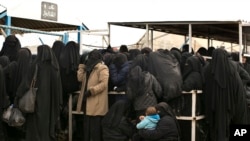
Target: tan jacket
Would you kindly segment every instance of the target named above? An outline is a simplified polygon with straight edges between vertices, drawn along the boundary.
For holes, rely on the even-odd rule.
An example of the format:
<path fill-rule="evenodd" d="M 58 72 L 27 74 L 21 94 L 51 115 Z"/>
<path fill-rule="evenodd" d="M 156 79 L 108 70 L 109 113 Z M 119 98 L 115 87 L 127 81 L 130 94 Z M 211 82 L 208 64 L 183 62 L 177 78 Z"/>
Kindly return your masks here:
<path fill-rule="evenodd" d="M 98 116 L 96 115 L 103 116 L 108 112 L 108 86 L 109 72 L 108 68 L 105 64 L 101 63 L 98 63 L 93 69 L 89 77 L 88 82 L 87 90 L 90 90 L 91 94 L 92 95 L 87 98 L 86 109 L 86 115 L 93 116 Z M 85 64 L 80 64 L 78 68 L 77 75 L 79 81 L 82 82 L 82 89 L 84 90 L 86 78 Z M 80 93 L 77 106 L 77 111 L 80 111 L 82 103 L 82 102 L 79 102 L 79 100 L 82 101 L 82 99 L 84 94 L 83 92 L 82 97 Z"/>

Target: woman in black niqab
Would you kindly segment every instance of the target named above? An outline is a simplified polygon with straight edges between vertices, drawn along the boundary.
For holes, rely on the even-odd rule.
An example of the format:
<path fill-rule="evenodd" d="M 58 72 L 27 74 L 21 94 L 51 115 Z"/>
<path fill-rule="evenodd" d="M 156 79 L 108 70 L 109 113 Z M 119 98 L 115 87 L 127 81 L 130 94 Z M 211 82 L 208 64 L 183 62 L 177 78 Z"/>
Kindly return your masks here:
<path fill-rule="evenodd" d="M 109 110 L 109 111 L 105 116 L 102 121 L 102 125 L 108 127 L 117 127 L 117 126 L 120 122 L 120 121 L 123 116 L 127 116 L 129 115 L 130 105 L 128 102 L 129 101 L 120 100 L 116 102 L 115 102 Z"/>
<path fill-rule="evenodd" d="M 71 93 L 79 90 L 80 88 L 80 84 L 77 79 L 77 72 L 78 66 L 80 62 L 79 46 L 76 42 L 72 41 L 69 41 L 65 46 L 64 48 L 60 42 L 61 50 L 60 55 L 58 51 L 56 51 L 56 54 L 59 60 L 60 72 L 62 84 L 63 92 L 63 102 L 66 107 L 68 100 L 70 92 Z M 57 44 L 59 44 L 58 42 Z M 63 48 L 65 49 L 62 49 Z"/>
<path fill-rule="evenodd" d="M 229 135 L 230 133 L 229 128 L 230 124 L 247 124 L 247 107 L 245 95 L 245 91 L 241 80 L 237 70 L 233 67 L 233 63 L 229 60 L 227 51 L 221 48 L 219 48 L 214 50 L 212 55 L 212 59 L 208 67 L 205 71 L 205 86 L 204 90 L 205 98 L 205 109 L 206 119 L 208 123 L 209 127 L 209 138 L 214 141 L 224 141 L 229 139 Z"/>
<path fill-rule="evenodd" d="M 38 71 L 37 76 L 36 87 L 38 87 L 36 99 L 36 103 L 35 112 L 26 116 L 26 141 L 55 141 L 56 139 L 55 134 L 56 136 L 56 127 L 59 119 L 59 115 L 62 102 L 62 89 L 60 75 L 59 70 L 59 66 L 53 51 L 48 45 L 39 45 L 38 50 L 37 57 L 34 65 L 38 65 Z"/>
<path fill-rule="evenodd" d="M 32 77 L 31 65 L 32 61 L 32 56 L 31 51 L 27 48 L 22 48 L 18 51 L 17 60 L 17 68 L 15 72 L 15 74 L 14 85 L 12 86 L 16 93 L 15 98 L 16 100 L 22 97 L 26 90 L 27 91 L 29 89 Z M 18 104 L 17 101 L 15 101 L 15 105 Z"/>
<path fill-rule="evenodd" d="M 58 40 L 57 40 L 53 43 L 52 48 L 52 49 L 59 63 L 59 60 L 61 53 L 65 47 L 65 45 L 62 41 Z"/>
<path fill-rule="evenodd" d="M 130 103 L 127 102 L 129 101 L 120 100 L 116 102 L 115 102 L 104 117 L 102 121 L 103 135 L 103 137 L 104 141 L 129 141 L 129 140 L 132 136 L 133 132 L 134 134 L 135 129 L 132 124 L 129 120 L 129 116 L 131 107 Z"/>
<path fill-rule="evenodd" d="M 21 44 L 18 38 L 14 35 L 11 35 L 7 36 L 3 44 L 2 49 L 0 53 L 0 56 L 4 55 L 8 56 L 10 61 L 16 61 L 17 59 L 18 50 L 21 49 Z"/>
<path fill-rule="evenodd" d="M 9 102 L 6 91 L 5 82 L 5 78 L 3 68 L 1 64 L 0 65 L 0 113 L 1 117 L 3 114 L 3 110 L 8 107 L 10 103 Z M 3 141 L 7 140 L 7 135 L 5 125 L 1 119 L 0 122 L 0 140 Z"/>

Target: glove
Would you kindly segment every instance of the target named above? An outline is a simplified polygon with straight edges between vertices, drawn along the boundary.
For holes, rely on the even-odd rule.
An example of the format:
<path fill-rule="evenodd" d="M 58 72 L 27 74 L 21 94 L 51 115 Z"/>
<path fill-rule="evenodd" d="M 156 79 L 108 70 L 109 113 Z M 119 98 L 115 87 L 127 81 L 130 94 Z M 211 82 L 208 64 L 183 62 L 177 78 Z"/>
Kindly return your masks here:
<path fill-rule="evenodd" d="M 85 97 L 90 97 L 91 95 L 91 94 L 90 90 L 87 90 L 85 94 L 87 96 Z"/>

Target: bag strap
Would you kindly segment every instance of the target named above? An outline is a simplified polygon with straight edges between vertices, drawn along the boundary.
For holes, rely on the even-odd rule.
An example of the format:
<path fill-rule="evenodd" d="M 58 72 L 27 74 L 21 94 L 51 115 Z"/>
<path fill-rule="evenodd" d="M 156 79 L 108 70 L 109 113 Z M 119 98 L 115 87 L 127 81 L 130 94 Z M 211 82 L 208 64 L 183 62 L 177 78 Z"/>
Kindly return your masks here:
<path fill-rule="evenodd" d="M 30 88 L 31 87 L 32 89 L 35 85 L 35 84 L 37 77 L 38 67 L 36 63 L 35 71 L 31 84 Z"/>

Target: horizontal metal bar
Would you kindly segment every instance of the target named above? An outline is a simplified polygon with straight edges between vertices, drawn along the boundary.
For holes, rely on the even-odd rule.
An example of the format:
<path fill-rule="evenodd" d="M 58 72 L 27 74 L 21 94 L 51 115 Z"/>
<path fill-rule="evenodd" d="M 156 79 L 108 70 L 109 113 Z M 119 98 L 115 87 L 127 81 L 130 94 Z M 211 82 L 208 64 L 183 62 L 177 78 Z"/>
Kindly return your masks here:
<path fill-rule="evenodd" d="M 104 29 L 98 29 L 100 30 L 96 29 L 98 30 L 84 30 L 70 31 L 66 31 L 69 33 L 76 33 L 80 32 L 83 33 L 87 33 L 100 32 L 108 32 L 108 30 Z"/>
<path fill-rule="evenodd" d="M 36 33 L 49 35 L 62 36 L 63 38 L 63 34 L 60 34 L 48 32 L 37 30 L 25 28 L 18 27 L 12 26 L 0 25 L 0 27 L 8 29 L 11 29 L 24 31 L 32 33 Z"/>
<path fill-rule="evenodd" d="M 81 111 L 82 112 L 73 111 L 72 110 L 72 114 L 85 114 Z"/>
<path fill-rule="evenodd" d="M 205 116 L 204 115 L 200 115 L 200 116 L 193 117 L 185 116 L 177 116 L 175 117 L 179 120 L 200 120 L 205 118 Z"/>
<path fill-rule="evenodd" d="M 124 91 L 120 92 L 114 91 L 109 91 L 108 94 L 115 95 L 124 95 L 126 93 Z"/>
<path fill-rule="evenodd" d="M 190 93 L 202 94 L 202 90 L 193 90 L 189 91 L 188 92 L 186 91 L 182 91 L 182 94 L 192 94 Z"/>

